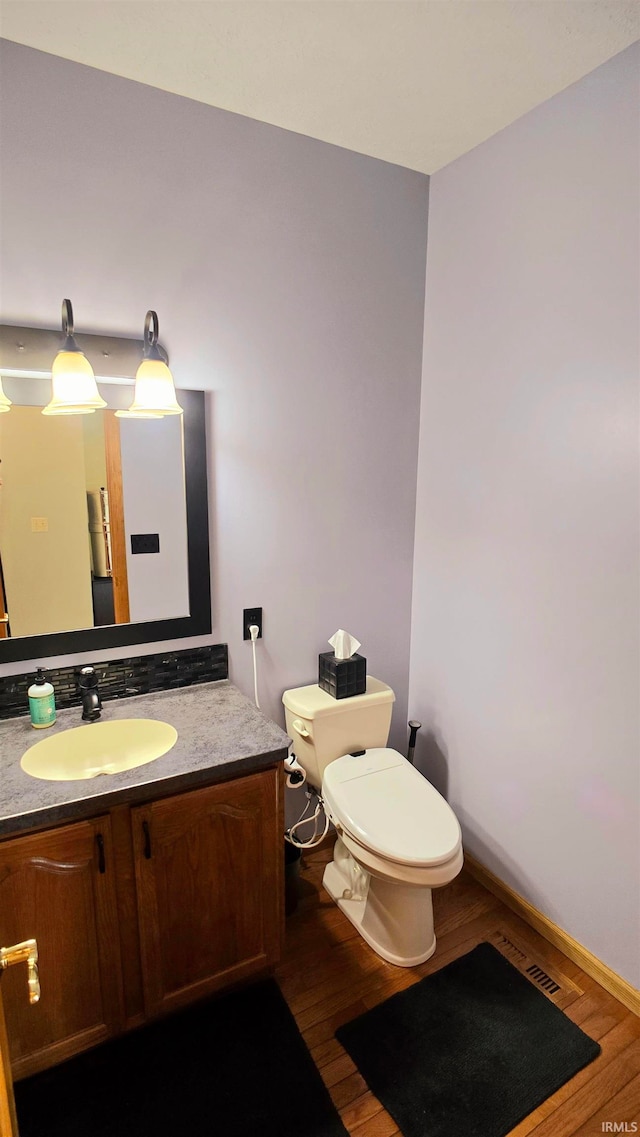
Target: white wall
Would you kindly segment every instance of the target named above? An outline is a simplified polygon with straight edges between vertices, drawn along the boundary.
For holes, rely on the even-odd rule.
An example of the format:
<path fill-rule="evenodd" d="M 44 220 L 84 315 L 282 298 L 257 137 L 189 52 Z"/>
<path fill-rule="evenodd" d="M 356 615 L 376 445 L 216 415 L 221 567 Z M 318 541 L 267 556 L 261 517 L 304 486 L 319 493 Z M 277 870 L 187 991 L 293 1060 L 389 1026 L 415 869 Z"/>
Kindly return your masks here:
<path fill-rule="evenodd" d="M 467 850 L 632 983 L 640 981 L 639 711 L 638 290 L 639 51 L 636 45 L 434 176 L 431 181 L 424 360 L 413 603 L 410 707 L 426 726 L 419 744 L 419 764 L 445 790 L 462 823 Z"/>
<path fill-rule="evenodd" d="M 394 741 L 405 746 L 424 298 L 428 179 L 423 175 L 4 41 L 1 47 L 2 152 L 0 199 L 1 321 L 56 327 L 63 296 L 72 298 L 77 329 L 140 337 L 146 309 L 155 308 L 177 385 L 212 391 L 207 419 L 214 626 L 209 642 L 229 642 L 231 677 L 247 694 L 252 691 L 251 646 L 242 640 L 242 608 L 263 605 L 265 635 L 259 646 L 262 706 L 267 714 L 282 723 L 281 691 L 317 678 L 317 656 L 339 625 L 360 638 L 371 669 L 397 691 Z M 102 658 L 189 646 L 192 640 L 99 653 Z M 25 664 L 0 665 L 0 674 L 23 670 Z"/>
<path fill-rule="evenodd" d="M 118 419 L 120 430 L 122 479 L 129 603 L 131 622 L 175 618 L 189 614 L 187 539 L 182 422 L 180 416 L 168 416 L 161 420 L 136 420 Z M 151 554 L 131 554 L 131 534 L 157 533 L 159 537 L 159 552 Z"/>

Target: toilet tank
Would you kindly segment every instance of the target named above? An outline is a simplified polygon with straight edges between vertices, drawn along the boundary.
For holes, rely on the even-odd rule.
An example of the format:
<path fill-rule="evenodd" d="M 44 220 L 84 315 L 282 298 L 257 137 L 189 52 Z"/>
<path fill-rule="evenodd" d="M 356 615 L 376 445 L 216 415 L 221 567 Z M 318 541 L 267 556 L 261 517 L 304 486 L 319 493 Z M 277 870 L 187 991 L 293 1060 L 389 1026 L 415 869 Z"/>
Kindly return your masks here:
<path fill-rule="evenodd" d="M 314 684 L 285 691 L 282 698 L 285 710 L 287 732 L 293 741 L 293 751 L 306 772 L 310 784 L 320 789 L 325 767 L 337 758 L 357 750 L 386 746 L 391 723 L 394 692 L 389 686 L 371 676 L 367 676 L 366 690 L 364 694 L 338 700 Z"/>

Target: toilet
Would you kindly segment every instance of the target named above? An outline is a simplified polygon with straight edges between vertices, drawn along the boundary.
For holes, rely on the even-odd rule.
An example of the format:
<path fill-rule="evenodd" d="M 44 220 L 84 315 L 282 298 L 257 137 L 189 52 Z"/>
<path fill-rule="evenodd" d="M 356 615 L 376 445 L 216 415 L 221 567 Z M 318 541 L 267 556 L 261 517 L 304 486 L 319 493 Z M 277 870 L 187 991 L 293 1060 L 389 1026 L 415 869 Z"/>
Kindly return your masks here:
<path fill-rule="evenodd" d="M 386 961 L 399 966 L 414 966 L 427 960 L 436 949 L 431 888 L 447 885 L 459 874 L 464 860 L 459 822 L 445 799 L 399 752 L 386 747 L 395 695 L 390 687 L 368 675 L 365 694 L 337 700 L 315 684 L 286 691 L 283 696 L 287 731 L 293 742 L 293 750 L 310 783 L 320 794 L 326 811 L 338 834 L 332 861 L 326 866 L 322 885 L 372 948 Z"/>

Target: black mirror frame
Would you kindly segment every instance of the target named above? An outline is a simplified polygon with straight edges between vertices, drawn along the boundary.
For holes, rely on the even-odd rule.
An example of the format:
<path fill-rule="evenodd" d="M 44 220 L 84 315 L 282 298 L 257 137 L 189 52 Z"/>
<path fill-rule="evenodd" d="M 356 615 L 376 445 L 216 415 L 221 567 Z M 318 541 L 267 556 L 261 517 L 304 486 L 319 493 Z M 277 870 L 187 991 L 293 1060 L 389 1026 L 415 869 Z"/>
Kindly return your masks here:
<path fill-rule="evenodd" d="M 99 627 L 0 640 L 0 663 L 17 662 L 56 656 L 204 635 L 211 633 L 211 610 L 205 405 L 205 392 L 180 389 L 178 398 L 183 409 L 185 476 L 188 554 L 189 616 L 162 620 Z"/>

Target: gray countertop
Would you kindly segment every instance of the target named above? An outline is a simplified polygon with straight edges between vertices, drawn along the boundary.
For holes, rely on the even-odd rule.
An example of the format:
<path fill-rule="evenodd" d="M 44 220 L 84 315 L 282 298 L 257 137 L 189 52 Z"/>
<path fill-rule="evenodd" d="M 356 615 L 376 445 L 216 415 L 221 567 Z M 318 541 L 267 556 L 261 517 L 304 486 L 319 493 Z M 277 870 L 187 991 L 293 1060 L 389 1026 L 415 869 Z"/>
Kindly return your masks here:
<path fill-rule="evenodd" d="M 254 772 L 285 758 L 290 740 L 276 724 L 266 719 L 244 695 L 226 680 L 103 703 L 101 720 L 105 722 L 133 718 L 148 718 L 169 722 L 179 733 L 174 747 L 165 755 L 133 770 L 79 781 L 47 781 L 31 777 L 22 771 L 19 760 L 27 749 L 47 736 L 77 727 L 91 731 L 93 723 L 81 724 L 81 708 L 58 712 L 56 724 L 45 731 L 32 729 L 28 716 L 0 722 L 0 837 L 96 815 L 116 804 L 145 801 L 163 795 Z"/>

